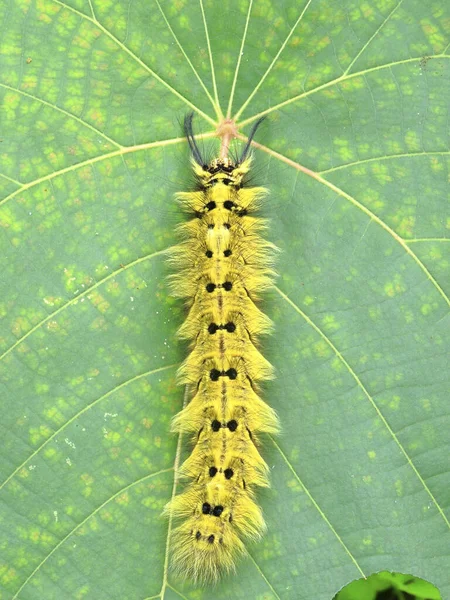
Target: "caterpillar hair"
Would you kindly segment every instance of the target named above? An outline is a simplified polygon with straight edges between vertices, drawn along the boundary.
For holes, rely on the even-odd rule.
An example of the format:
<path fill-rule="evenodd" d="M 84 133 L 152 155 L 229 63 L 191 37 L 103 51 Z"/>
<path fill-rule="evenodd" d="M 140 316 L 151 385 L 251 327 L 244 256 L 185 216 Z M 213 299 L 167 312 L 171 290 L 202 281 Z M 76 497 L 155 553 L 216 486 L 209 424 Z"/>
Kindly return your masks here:
<path fill-rule="evenodd" d="M 177 199 L 190 218 L 178 228 L 182 242 L 172 250 L 169 260 L 176 271 L 170 282 L 172 295 L 187 299 L 188 315 L 178 333 L 180 338 L 190 340 L 190 353 L 178 371 L 178 382 L 191 390 L 189 403 L 172 420 L 172 431 L 192 434 L 193 450 L 179 471 L 190 480 L 184 491 L 171 499 L 164 511 L 180 521 L 171 534 L 172 567 L 180 575 L 203 583 L 214 582 L 223 574 L 233 570 L 238 556 L 246 553 L 244 539 L 259 539 L 266 527 L 262 512 L 255 499 L 255 486 L 269 486 L 268 468 L 259 451 L 258 434 L 278 432 L 278 419 L 273 409 L 260 398 L 259 382 L 273 377 L 273 369 L 257 348 L 258 337 L 271 331 L 271 321 L 256 305 L 260 292 L 270 287 L 274 274 L 272 267 L 276 246 L 260 237 L 268 222 L 255 214 L 268 190 L 261 187 L 249 187 L 246 183 L 252 161 L 251 142 L 262 119 L 256 120 L 240 155 L 235 159 L 229 157 L 229 143 L 238 132 L 232 120 L 225 121 L 218 130 L 222 141 L 219 156 L 206 164 L 193 134 L 193 113 L 185 116 L 184 127 L 192 158 L 192 166 L 198 185 L 195 191 L 177 193 Z"/>

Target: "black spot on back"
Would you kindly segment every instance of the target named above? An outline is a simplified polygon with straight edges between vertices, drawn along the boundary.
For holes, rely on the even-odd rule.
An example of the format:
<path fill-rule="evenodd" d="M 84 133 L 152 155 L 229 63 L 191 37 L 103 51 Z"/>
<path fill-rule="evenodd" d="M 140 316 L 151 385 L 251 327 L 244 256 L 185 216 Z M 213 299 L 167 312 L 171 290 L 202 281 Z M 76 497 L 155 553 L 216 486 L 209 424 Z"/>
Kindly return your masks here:
<path fill-rule="evenodd" d="M 220 377 L 221 373 L 220 371 L 214 368 L 210 370 L 210 379 L 213 381 L 218 381 L 219 377 Z"/>
<path fill-rule="evenodd" d="M 233 419 L 234 420 L 230 420 L 227 424 L 228 429 L 232 432 L 233 432 L 237 429 L 238 425 L 237 421 Z"/>
<path fill-rule="evenodd" d="M 228 480 L 232 478 L 234 473 L 233 469 L 229 468 L 227 468 L 226 470 L 225 468 L 224 475 L 227 480 Z"/>
<path fill-rule="evenodd" d="M 211 323 L 208 327 L 208 332 L 211 334 L 215 334 L 219 328 L 219 326 L 214 323 Z"/>
<path fill-rule="evenodd" d="M 226 373 L 231 381 L 237 378 L 237 373 L 236 369 L 232 368 L 230 368 Z"/>

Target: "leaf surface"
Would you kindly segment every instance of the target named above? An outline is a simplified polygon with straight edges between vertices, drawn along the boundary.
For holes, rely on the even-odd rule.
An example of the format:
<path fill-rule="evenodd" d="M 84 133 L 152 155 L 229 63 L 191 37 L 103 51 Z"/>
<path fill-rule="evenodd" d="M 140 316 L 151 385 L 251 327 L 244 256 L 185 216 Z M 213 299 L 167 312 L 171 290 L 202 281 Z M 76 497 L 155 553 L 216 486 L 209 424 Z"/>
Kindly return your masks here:
<path fill-rule="evenodd" d="M 444 598 L 450 594 L 449 368 L 449 181 L 450 9 L 446 0 L 378 0 L 226 1 L 18 0 L 0 7 L 1 170 L 0 401 L 2 409 L 0 463 L 0 599 L 190 600 L 199 599 L 329 600 L 348 581 L 382 570 L 412 573 L 436 584 Z M 195 110 L 206 154 L 218 146 L 208 138 L 228 110 L 245 133 L 261 114 L 269 117 L 257 134 L 255 178 L 272 191 L 266 211 L 271 218 L 269 237 L 280 249 L 277 284 L 262 306 L 277 324 L 275 334 L 264 342 L 265 354 L 276 367 L 278 378 L 265 387 L 265 398 L 279 413 L 283 430 L 277 439 L 265 438 L 262 451 L 271 468 L 272 488 L 258 493 L 270 529 L 261 543 L 249 547 L 250 555 L 217 588 L 201 590 L 172 578 L 166 567 L 168 524 L 160 512 L 172 494 L 178 440 L 169 431 L 171 417 L 181 408 L 183 392 L 175 383 L 175 370 L 186 352 L 174 335 L 183 318 L 183 307 L 168 296 L 164 251 L 176 242 L 173 228 L 179 217 L 172 195 L 191 186 L 188 155 L 180 124 L 188 110 Z"/>

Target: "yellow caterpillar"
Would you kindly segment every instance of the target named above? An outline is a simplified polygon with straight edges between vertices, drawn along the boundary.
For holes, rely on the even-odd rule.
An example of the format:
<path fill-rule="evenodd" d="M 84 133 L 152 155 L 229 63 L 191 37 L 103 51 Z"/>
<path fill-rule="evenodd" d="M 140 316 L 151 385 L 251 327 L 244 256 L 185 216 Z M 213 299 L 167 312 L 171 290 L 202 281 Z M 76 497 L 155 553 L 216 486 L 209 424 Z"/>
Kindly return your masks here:
<path fill-rule="evenodd" d="M 258 382 L 272 377 L 272 367 L 257 349 L 257 337 L 271 330 L 271 321 L 255 305 L 259 293 L 271 285 L 274 245 L 259 236 L 267 223 L 254 214 L 267 191 L 260 187 L 247 187 L 246 183 L 251 164 L 250 145 L 259 121 L 254 126 L 240 157 L 234 161 L 227 156 L 229 141 L 237 133 L 232 122 L 225 122 L 221 129 L 222 145 L 219 157 L 205 164 L 194 138 L 191 113 L 185 119 L 185 130 L 192 154 L 192 165 L 198 183 L 197 191 L 178 193 L 177 197 L 183 208 L 193 217 L 179 227 L 183 242 L 173 249 L 170 260 L 178 272 L 171 277 L 171 289 L 175 296 L 188 299 L 189 313 L 179 332 L 180 337 L 191 341 L 191 352 L 178 371 L 179 384 L 188 385 L 192 392 L 189 404 L 173 418 L 172 431 L 193 433 L 193 452 L 180 469 L 191 480 L 184 492 L 173 498 L 165 508 L 165 513 L 184 520 L 171 533 L 172 565 L 177 573 L 194 580 L 213 582 L 223 573 L 233 569 L 238 555 L 246 553 L 242 538 L 259 538 L 266 528 L 262 513 L 254 498 L 254 486 L 268 486 L 268 467 L 259 453 L 257 435 L 260 431 L 274 433 L 279 429 L 276 413 L 258 396 Z"/>

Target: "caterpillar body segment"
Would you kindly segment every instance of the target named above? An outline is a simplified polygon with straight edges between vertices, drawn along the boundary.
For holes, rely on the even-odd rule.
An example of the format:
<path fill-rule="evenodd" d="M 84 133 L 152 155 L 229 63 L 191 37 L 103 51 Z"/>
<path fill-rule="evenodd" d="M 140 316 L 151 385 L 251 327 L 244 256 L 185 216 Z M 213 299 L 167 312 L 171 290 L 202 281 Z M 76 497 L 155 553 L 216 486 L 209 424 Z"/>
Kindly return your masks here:
<path fill-rule="evenodd" d="M 216 581 L 222 574 L 234 569 L 238 556 L 245 553 L 244 539 L 258 539 L 265 530 L 263 515 L 255 499 L 255 486 L 268 486 L 268 468 L 259 451 L 258 433 L 276 433 L 279 427 L 276 413 L 260 398 L 258 382 L 273 378 L 273 369 L 258 348 L 258 337 L 271 331 L 271 321 L 255 304 L 261 292 L 270 287 L 274 275 L 272 258 L 277 247 L 260 237 L 268 223 L 255 213 L 267 192 L 264 188 L 247 186 L 246 182 L 251 166 L 250 143 L 259 122 L 254 127 L 240 157 L 235 161 L 224 155 L 205 164 L 195 141 L 192 129 L 192 114 L 185 118 L 185 130 L 192 154 L 192 165 L 198 184 L 196 191 L 178 193 L 177 200 L 191 218 L 178 229 L 182 242 L 173 250 L 169 259 L 176 271 L 170 282 L 173 295 L 187 299 L 188 314 L 178 336 L 190 340 L 190 353 L 178 371 L 178 381 L 192 390 L 190 402 L 172 421 L 172 431 L 191 433 L 193 450 L 179 471 L 190 479 L 185 490 L 170 501 L 164 511 L 179 520 L 171 535 L 172 567 L 182 576 L 208 583 Z"/>

